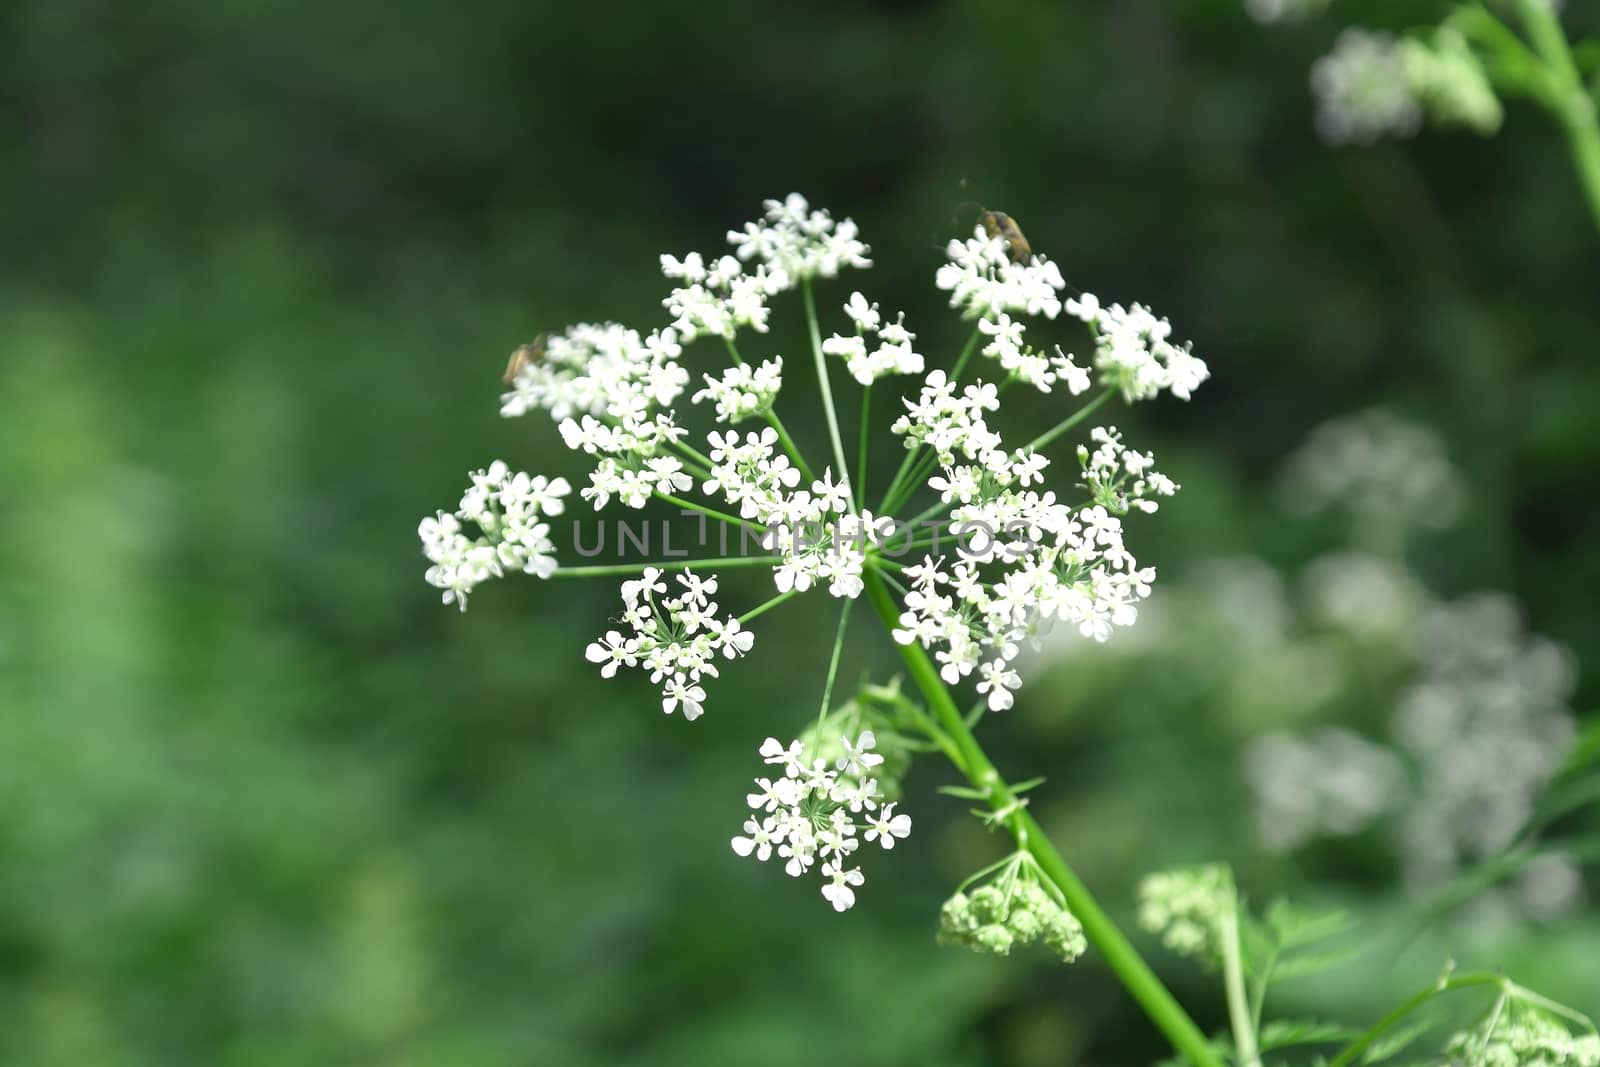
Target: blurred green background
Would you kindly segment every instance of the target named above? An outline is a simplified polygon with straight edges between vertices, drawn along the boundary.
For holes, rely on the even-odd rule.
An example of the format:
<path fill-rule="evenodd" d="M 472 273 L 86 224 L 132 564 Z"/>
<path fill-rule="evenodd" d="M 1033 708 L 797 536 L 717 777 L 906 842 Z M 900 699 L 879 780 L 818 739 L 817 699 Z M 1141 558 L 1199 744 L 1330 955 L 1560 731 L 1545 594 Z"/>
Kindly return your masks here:
<path fill-rule="evenodd" d="M 216 1064 L 1124 1064 L 1166 1053 L 1102 965 L 983 959 L 933 944 L 938 902 L 1002 846 L 933 789 L 951 774 L 928 762 L 908 782 L 918 833 L 870 867 L 861 905 L 841 917 L 804 883 L 731 854 L 761 738 L 792 735 L 814 712 L 833 614 L 815 597 L 762 618 L 756 659 L 726 672 L 699 723 L 662 718 L 644 678 L 601 681 L 581 651 L 615 608 L 615 583 L 493 582 L 458 616 L 424 582 L 414 527 L 487 463 L 577 475 L 548 420 L 497 418 L 498 374 L 513 345 L 579 319 L 664 325 L 657 254 L 718 249 L 723 233 L 791 189 L 859 223 L 880 267 L 823 288 L 825 311 L 858 286 L 907 317 L 937 364 L 965 335 L 930 284 L 957 203 L 975 198 L 1011 212 L 1076 287 L 1153 305 L 1212 366 L 1197 398 L 1115 416 L 1186 490 L 1129 538 L 1176 589 L 1177 632 L 1236 649 L 1234 600 L 1194 593 L 1213 559 L 1250 556 L 1291 590 L 1301 566 L 1348 538 L 1337 522 L 1289 516 L 1279 493 L 1283 459 L 1325 420 L 1382 404 L 1439 434 L 1466 490 L 1458 522 L 1410 546 L 1410 571 L 1441 600 L 1497 589 L 1585 668 L 1600 662 L 1600 422 L 1600 250 L 1558 136 L 1542 114 L 1516 105 L 1496 141 L 1432 133 L 1407 146 L 1331 151 L 1313 138 L 1306 70 L 1339 23 L 1261 28 L 1228 0 L 1071 5 L 957 3 L 616 5 L 17 0 L 0 10 L 0 697 L 0 1062 L 31 1065 Z M 1257 841 L 1238 753 L 1260 729 L 1341 721 L 1372 734 L 1406 674 L 1368 646 L 1339 653 L 1331 698 L 1305 709 L 1295 664 L 1268 648 L 1266 675 L 1174 674 L 1159 646 L 1067 655 L 984 733 L 1009 774 L 1050 774 L 1038 810 L 1119 917 L 1140 874 L 1161 864 L 1228 859 L 1253 895 L 1341 901 L 1386 931 L 1426 894 L 1399 881 L 1402 856 L 1364 837 L 1276 856 Z M 1405 951 L 1345 967 L 1282 1009 L 1362 1019 L 1435 971 L 1448 952 L 1600 1013 L 1600 922 L 1580 888 L 1555 914 L 1437 922 Z M 1166 958 L 1159 963 L 1207 1028 L 1225 1020 L 1212 978 Z M 860 614 L 842 678 L 892 674 L 894 654 Z M 1437 4 L 1335 4 L 1337 20 L 1398 27 L 1439 14 Z M 810 453 L 827 439 L 798 371 L 781 411 Z M 780 300 L 765 351 L 804 353 L 796 308 Z M 754 574 L 728 583 L 727 605 L 765 595 Z M 1571 709 L 1595 707 L 1593 672 L 1580 669 Z M 1600 31 L 1596 10 L 1573 2 L 1572 25 Z M 1040 425 L 1047 403 L 1014 412 L 1016 426 Z M 690 368 L 716 369 L 721 354 L 698 347 Z M 895 459 L 880 436 L 878 486 Z"/>

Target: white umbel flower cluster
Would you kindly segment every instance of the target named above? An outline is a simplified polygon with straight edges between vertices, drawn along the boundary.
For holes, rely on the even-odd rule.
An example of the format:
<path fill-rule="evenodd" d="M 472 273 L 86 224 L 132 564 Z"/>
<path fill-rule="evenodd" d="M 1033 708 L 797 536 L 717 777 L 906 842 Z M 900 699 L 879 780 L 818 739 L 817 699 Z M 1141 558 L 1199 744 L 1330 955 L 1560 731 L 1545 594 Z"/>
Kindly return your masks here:
<path fill-rule="evenodd" d="M 711 598 L 717 591 L 717 578 L 703 578 L 686 570 L 675 576 L 681 591 L 670 597 L 661 569 L 646 568 L 639 579 L 623 582 L 621 592 L 624 608 L 621 618 L 631 632 L 611 630 L 586 648 L 586 659 L 601 666 L 602 677 L 613 678 L 620 666 L 648 670 L 651 682 L 662 686 L 662 709 L 667 715 L 679 710 L 689 722 L 703 714 L 706 694 L 700 683 L 703 676 L 718 677 L 717 655 L 731 660 L 745 655 L 753 645 L 753 633 L 743 629 L 738 617 L 718 618 L 719 607 Z"/>
<path fill-rule="evenodd" d="M 966 318 L 992 317 L 1004 313 L 1044 315 L 1053 320 L 1063 308 L 1058 294 L 1066 286 L 1057 266 L 1042 255 L 1032 255 L 1026 263 L 1012 262 L 1009 242 L 1002 236 L 989 236 L 979 225 L 970 239 L 949 241 L 946 250 L 948 261 L 938 269 L 935 280 L 937 287 L 951 292 L 950 307 L 961 309 Z"/>
<path fill-rule="evenodd" d="M 468 595 L 478 583 L 511 570 L 548 578 L 557 566 L 549 525 L 541 519 L 560 514 L 571 487 L 564 478 L 549 479 L 520 472 L 512 474 L 506 464 L 497 460 L 486 470 L 475 471 L 456 511 L 421 520 L 418 530 L 425 556 L 432 562 L 425 575 L 427 583 L 443 590 L 443 603 L 456 603 L 464 612 Z M 463 522 L 476 525 L 482 536 L 471 538 L 463 530 Z"/>
<path fill-rule="evenodd" d="M 921 374 L 924 368 L 924 358 L 913 349 L 915 335 L 905 328 L 903 312 L 892 322 L 884 322 L 876 304 L 870 304 L 858 290 L 844 307 L 845 313 L 856 323 L 857 333 L 853 336 L 834 335 L 822 342 L 823 353 L 844 358 L 850 375 L 861 385 L 870 385 L 878 379 L 893 374 Z M 875 338 L 878 344 L 869 350 L 869 338 Z"/>
<path fill-rule="evenodd" d="M 782 385 L 782 356 L 775 356 L 755 366 L 740 362 L 717 377 L 704 375 L 706 386 L 691 398 L 696 404 L 709 399 L 715 407 L 717 423 L 737 423 L 753 417 L 758 417 L 769 411 Z"/>
<path fill-rule="evenodd" d="M 1126 448 L 1116 427 L 1096 427 L 1091 432 L 1091 438 L 1097 446 L 1092 453 L 1087 446 L 1079 446 L 1078 453 L 1087 485 L 1095 502 L 1115 514 L 1126 514 L 1131 508 L 1153 514 L 1159 506 L 1152 496 L 1173 496 L 1180 487 L 1164 475 L 1154 470 L 1154 454 L 1137 452 Z"/>
<path fill-rule="evenodd" d="M 1021 679 L 1013 664 L 1024 642 L 1036 642 L 1057 623 L 1066 623 L 1097 642 L 1108 639 L 1114 627 L 1131 625 L 1137 618 L 1137 602 L 1148 596 L 1155 570 L 1140 567 L 1123 543 L 1121 520 L 1098 501 L 1079 509 L 1058 501 L 1054 493 L 1027 488 L 1042 481 L 1048 460 L 1033 450 L 1007 451 L 983 415 L 999 405 L 996 387 L 978 381 L 957 393 L 942 371 L 930 372 L 916 401 L 904 401 L 909 412 L 893 426 L 896 432 L 933 447 L 943 468 L 928 483 L 952 509 L 950 533 L 960 542 L 960 558 L 951 564 L 930 554 L 903 572 L 911 584 L 894 638 L 932 650 L 949 685 L 977 672 L 979 692 L 993 711 L 1010 708 Z M 1131 487 L 1109 476 L 1103 497 L 1121 503 L 1174 485 L 1149 470 L 1150 457 L 1131 454 L 1139 476 Z M 1125 471 L 1129 453 L 1121 449 L 1113 457 L 1118 469 Z M 1098 431 L 1098 439 L 1118 448 L 1114 431 Z"/>
<path fill-rule="evenodd" d="M 863 589 L 862 575 L 868 549 L 881 543 L 890 520 L 876 518 L 870 511 L 852 512 L 849 482 L 833 480 L 831 469 L 802 489 L 803 474 L 775 449 L 780 438 L 770 427 L 758 433 L 712 433 L 709 437 L 712 476 L 701 487 L 707 495 L 720 494 L 727 503 L 738 507 L 741 517 L 763 526 L 762 545 L 783 557 L 774 570 L 774 583 L 779 592 L 804 591 L 824 582 L 831 596 L 854 599 Z"/>
<path fill-rule="evenodd" d="M 896 803 L 883 803 L 875 770 L 884 760 L 875 752 L 876 738 L 869 728 L 855 738 L 841 737 L 843 754 L 833 762 L 818 758 L 808 759 L 801 741 L 786 746 L 769 736 L 759 749 L 765 763 L 782 769 L 777 778 L 756 777 L 757 791 L 746 796 L 753 813 L 730 844 L 737 855 L 767 861 L 774 853 L 785 862 L 785 873 L 797 878 L 820 864 L 823 897 L 840 913 L 852 907 L 864 878 L 859 866 L 847 866 L 863 842 L 888 850 L 911 833 L 911 817 L 895 811 Z"/>
<path fill-rule="evenodd" d="M 1170 323 L 1136 302 L 1128 309 L 1119 304 L 1103 305 L 1093 293 L 1085 293 L 1063 305 L 1068 314 L 1087 324 L 1095 335 L 1096 349 L 1094 363 L 1103 385 L 1117 387 L 1128 402 L 1151 399 L 1164 390 L 1180 399 L 1188 400 L 1194 389 L 1210 377 L 1206 363 L 1193 355 L 1189 345 L 1174 345 L 1170 340 L 1172 329 Z"/>
<path fill-rule="evenodd" d="M 685 343 L 706 334 L 732 339 L 740 328 L 747 326 L 758 332 L 766 333 L 770 311 L 767 298 L 791 287 L 794 281 L 781 269 L 770 269 L 764 262 L 747 274 L 739 259 L 731 255 L 721 255 L 708 264 L 699 252 L 691 252 L 681 260 L 666 254 L 659 257 L 663 275 L 683 282 L 662 303 L 673 316 L 673 328 Z"/>
<path fill-rule="evenodd" d="M 871 266 L 868 246 L 860 240 L 858 226 L 849 218 L 835 221 L 827 210 L 812 208 L 804 196 L 792 192 L 783 200 L 765 200 L 763 221 L 746 223 L 742 230 L 727 232 L 727 238 L 741 261 L 758 259 L 775 274 L 781 274 L 791 286 L 800 280 L 817 276 L 832 279 L 845 267 L 863 269 Z"/>
<path fill-rule="evenodd" d="M 1065 353 L 1057 346 L 1054 355 L 1043 353 L 1025 344 L 1023 323 L 1002 312 L 991 319 L 979 320 L 978 329 L 991 338 L 980 353 L 996 362 L 1002 370 L 1044 393 L 1049 393 L 1057 382 L 1064 383 L 1069 394 L 1076 396 L 1088 390 L 1092 384 L 1088 371 L 1075 363 L 1072 356 Z"/>
<path fill-rule="evenodd" d="M 513 418 L 535 409 L 545 410 L 558 422 L 584 413 L 619 423 L 646 420 L 652 408 L 669 406 L 689 383 L 688 373 L 678 364 L 682 339 L 671 330 L 656 331 L 644 338 L 636 331 L 614 323 L 580 324 L 544 340 L 544 357 L 524 363 L 512 384 L 511 391 L 502 396 L 501 414 Z"/>

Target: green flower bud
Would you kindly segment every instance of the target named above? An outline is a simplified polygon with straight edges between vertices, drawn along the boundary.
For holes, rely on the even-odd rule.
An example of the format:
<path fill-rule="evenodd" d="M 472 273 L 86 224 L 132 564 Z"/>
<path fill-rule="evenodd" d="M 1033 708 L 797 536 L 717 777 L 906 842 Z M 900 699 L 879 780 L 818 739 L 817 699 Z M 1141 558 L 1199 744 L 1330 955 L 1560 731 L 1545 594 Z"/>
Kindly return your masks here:
<path fill-rule="evenodd" d="M 971 895 L 972 910 L 979 923 L 988 924 L 1003 922 L 1006 914 L 1006 903 L 1004 895 L 997 885 L 989 884 L 974 890 Z"/>
<path fill-rule="evenodd" d="M 1029 943 L 1036 939 L 1044 929 L 1044 925 L 1037 913 L 1026 907 L 1014 907 L 1005 923 L 1020 943 Z"/>
<path fill-rule="evenodd" d="M 1010 931 L 1004 926 L 997 924 L 992 924 L 981 927 L 976 933 L 976 941 L 979 948 L 997 955 L 1008 955 L 1015 939 Z"/>
<path fill-rule="evenodd" d="M 1044 942 L 1047 948 L 1069 963 L 1079 958 L 1087 950 L 1087 943 L 1080 922 L 1067 911 L 1059 911 L 1045 927 Z"/>

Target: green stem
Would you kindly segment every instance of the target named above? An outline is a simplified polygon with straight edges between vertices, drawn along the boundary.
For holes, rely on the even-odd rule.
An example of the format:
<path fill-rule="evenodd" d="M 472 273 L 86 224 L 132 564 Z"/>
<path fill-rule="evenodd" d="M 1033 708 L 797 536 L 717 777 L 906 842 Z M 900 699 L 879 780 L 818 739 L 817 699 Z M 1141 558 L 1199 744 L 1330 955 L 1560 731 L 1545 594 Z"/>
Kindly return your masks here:
<path fill-rule="evenodd" d="M 863 389 L 859 426 L 858 460 L 855 496 L 857 511 L 865 507 L 866 479 L 869 433 L 869 416 L 872 387 L 869 383 Z"/>
<path fill-rule="evenodd" d="M 1223 955 L 1225 989 L 1229 1015 L 1239 1067 L 1261 1067 L 1256 1031 L 1246 993 L 1243 971 L 1238 914 L 1238 895 L 1235 889 L 1229 905 L 1222 917 L 1221 944 Z"/>
<path fill-rule="evenodd" d="M 1172 1044 L 1195 1067 L 1223 1067 L 1222 1061 L 1199 1029 L 1092 896 L 1026 809 L 1019 809 L 1016 821 L 1021 845 L 1029 851 L 1044 872 L 1060 890 L 1089 941 L 1096 946 L 1120 981 Z M 974 787 L 985 791 L 994 810 L 1015 809 L 1016 798 L 976 740 L 927 654 L 919 645 L 897 645 L 906 666 L 941 727 L 961 756 L 958 764 Z M 864 575 L 865 589 L 882 621 L 889 629 L 898 626 L 898 610 L 878 571 L 869 568 Z"/>
<path fill-rule="evenodd" d="M 694 460 L 707 470 L 708 475 L 710 467 L 715 466 L 710 458 L 685 442 L 678 440 L 668 441 L 670 447 L 675 449 L 685 456 Z"/>
<path fill-rule="evenodd" d="M 810 279 L 802 279 L 802 289 L 815 365 L 835 462 L 836 477 L 847 480 L 849 469 L 846 461 L 831 389 L 831 384 L 827 364 L 823 351 L 815 305 Z M 852 499 L 852 511 L 856 507 Z"/>
<path fill-rule="evenodd" d="M 1504 988 L 1507 980 L 1500 974 L 1480 972 L 1445 979 L 1417 993 L 1387 1014 L 1344 1049 L 1329 1063 L 1327 1067 L 1349 1067 L 1382 1035 L 1409 1014 L 1443 993 L 1456 989 L 1487 985 L 1492 985 Z"/>
<path fill-rule="evenodd" d="M 1566 131 L 1576 170 L 1596 225 L 1600 228 L 1600 126 L 1597 122 L 1595 101 L 1586 90 L 1564 32 L 1550 0 L 1519 0 L 1518 6 L 1525 31 L 1544 63 L 1556 90 L 1548 102 Z"/>
<path fill-rule="evenodd" d="M 699 512 L 719 521 L 743 527 L 757 533 L 765 533 L 765 527 L 746 520 L 657 490 L 652 495 L 665 502 L 673 504 L 685 510 Z"/>
<path fill-rule="evenodd" d="M 785 560 L 781 555 L 732 555 L 717 560 L 657 560 L 652 563 L 605 563 L 595 566 L 557 566 L 549 577 L 609 577 L 615 574 L 641 574 L 647 565 L 662 571 L 685 571 L 693 566 L 711 571 L 718 571 L 729 566 L 775 566 Z"/>
<path fill-rule="evenodd" d="M 1038 450 L 1045 447 L 1080 423 L 1110 399 L 1116 392 L 1115 387 L 1108 387 L 1073 414 L 1025 445 L 1023 450 Z"/>
<path fill-rule="evenodd" d="M 747 623 L 798 594 L 797 590 L 788 591 L 772 598 L 748 612 L 738 617 L 738 621 L 742 624 Z"/>
<path fill-rule="evenodd" d="M 767 422 L 777 433 L 780 441 L 791 460 L 808 483 L 815 480 L 814 475 L 781 421 L 774 410 L 769 410 L 764 413 Z"/>
<path fill-rule="evenodd" d="M 664 571 L 672 571 L 696 568 L 711 570 L 742 567 L 769 566 L 780 564 L 784 561 L 782 556 L 741 556 L 699 560 L 676 560 L 606 565 L 558 567 L 551 577 L 565 577 L 586 578 L 638 574 L 648 567 Z"/>
<path fill-rule="evenodd" d="M 846 598 L 842 606 L 834 644 L 831 654 L 818 719 L 819 727 L 828 712 L 842 650 L 848 620 L 854 600 Z"/>

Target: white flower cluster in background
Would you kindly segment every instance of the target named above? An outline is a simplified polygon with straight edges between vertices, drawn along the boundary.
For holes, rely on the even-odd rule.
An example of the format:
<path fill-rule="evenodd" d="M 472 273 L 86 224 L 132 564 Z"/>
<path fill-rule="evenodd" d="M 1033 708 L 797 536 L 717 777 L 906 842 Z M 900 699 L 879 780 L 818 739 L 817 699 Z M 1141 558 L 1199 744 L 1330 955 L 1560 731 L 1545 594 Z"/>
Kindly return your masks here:
<path fill-rule="evenodd" d="M 1003 312 L 991 318 L 979 320 L 978 329 L 991 338 L 980 353 L 995 361 L 1004 372 L 1047 394 L 1058 381 L 1064 383 L 1069 394 L 1075 396 L 1087 391 L 1092 384 L 1088 371 L 1075 363 L 1072 356 L 1065 353 L 1057 346 L 1054 355 L 1043 353 L 1026 344 L 1024 337 L 1024 324 Z"/>
<path fill-rule="evenodd" d="M 946 250 L 948 261 L 938 269 L 935 280 L 937 288 L 951 292 L 950 307 L 961 309 L 966 318 L 992 317 L 1004 313 L 1041 314 L 1054 319 L 1063 307 L 1058 294 L 1066 286 L 1058 267 L 1042 255 L 1032 255 L 1025 264 L 1012 261 L 1009 242 L 1002 236 L 989 236 L 979 225 L 970 239 L 949 241 Z"/>
<path fill-rule="evenodd" d="M 1249 15 L 1259 22 L 1268 23 L 1298 21 L 1313 17 L 1321 13 L 1328 7 L 1330 0 L 1245 0 L 1244 6 Z"/>
<path fill-rule="evenodd" d="M 602 677 L 613 678 L 619 667 L 640 667 L 649 672 L 651 682 L 662 686 L 662 711 L 668 715 L 680 710 L 687 721 L 701 716 L 706 693 L 700 683 L 703 676 L 718 677 L 717 655 L 731 660 L 747 654 L 755 640 L 736 617 L 718 618 L 719 606 L 710 598 L 717 592 L 717 579 L 697 576 L 687 570 L 675 576 L 681 591 L 670 597 L 660 569 L 646 568 L 639 579 L 623 582 L 621 592 L 624 608 L 621 618 L 631 632 L 610 631 L 586 648 L 586 659 L 601 666 Z"/>
<path fill-rule="evenodd" d="M 1088 325 L 1095 336 L 1096 350 L 1093 364 L 1099 371 L 1102 385 L 1118 388 L 1127 402 L 1151 399 L 1163 390 L 1180 399 L 1188 400 L 1195 389 L 1210 376 L 1206 363 L 1193 355 L 1189 345 L 1178 346 L 1170 342 L 1171 324 L 1137 302 L 1127 309 L 1119 304 L 1104 306 L 1093 293 L 1086 293 L 1065 303 L 1067 313 Z"/>
<path fill-rule="evenodd" d="M 1407 76 L 1406 62 L 1400 44 L 1391 34 L 1350 27 L 1342 32 L 1331 52 L 1314 63 L 1309 80 L 1317 103 L 1315 125 L 1322 139 L 1333 144 L 1370 144 L 1384 137 L 1411 137 L 1419 130 L 1424 112 Z"/>
<path fill-rule="evenodd" d="M 1324 140 L 1333 144 L 1370 144 L 1384 138 L 1405 138 L 1416 134 L 1425 117 L 1439 125 L 1463 128 L 1487 136 L 1499 131 L 1504 112 L 1483 64 L 1459 29 L 1447 24 L 1435 28 L 1430 37 L 1409 36 L 1399 39 L 1389 34 L 1350 27 L 1339 36 L 1332 51 L 1313 64 L 1310 81 L 1317 103 L 1316 128 Z"/>
<path fill-rule="evenodd" d="M 770 409 L 782 385 L 782 356 L 775 356 L 753 367 L 749 364 L 741 363 L 729 368 L 719 376 L 703 375 L 706 387 L 691 397 L 694 402 L 711 401 L 715 407 L 716 421 L 720 423 L 734 423 L 762 415 Z"/>
<path fill-rule="evenodd" d="M 1401 697 L 1392 722 L 1396 742 L 1414 767 L 1415 782 L 1405 803 L 1398 810 L 1398 831 L 1408 875 L 1415 884 L 1434 885 L 1452 876 L 1466 863 L 1491 856 L 1511 843 L 1531 815 L 1536 800 L 1561 765 L 1576 731 L 1567 703 L 1575 687 L 1575 669 L 1569 651 L 1548 639 L 1526 633 L 1516 603 L 1504 595 L 1482 594 L 1436 608 L 1425 627 L 1424 675 Z"/>
<path fill-rule="evenodd" d="M 1115 514 L 1126 514 L 1131 508 L 1153 514 L 1159 506 L 1152 496 L 1174 496 L 1180 486 L 1154 469 L 1154 455 L 1148 452 L 1140 453 L 1126 448 L 1116 427 L 1096 427 L 1091 432 L 1091 440 L 1097 445 L 1092 454 L 1088 447 L 1080 445 L 1078 452 L 1086 483 L 1095 502 Z"/>
<path fill-rule="evenodd" d="M 895 811 L 895 803 L 880 803 L 882 798 L 875 770 L 884 760 L 874 750 L 877 741 L 871 730 L 864 730 L 856 738 L 842 737 L 843 755 L 833 762 L 818 758 L 808 759 L 800 740 L 786 746 L 769 736 L 759 749 L 765 763 L 782 769 L 776 778 L 758 777 L 746 801 L 754 813 L 744 822 L 744 834 L 731 839 L 736 854 L 766 862 L 776 852 L 791 877 L 799 877 L 817 865 L 823 881 L 822 895 L 841 913 L 856 902 L 855 890 L 865 882 L 859 866 L 848 866 L 863 842 L 891 849 L 911 832 L 911 817 Z"/>
<path fill-rule="evenodd" d="M 824 353 L 845 359 L 848 372 L 861 385 L 870 385 L 878 379 L 893 374 L 921 374 L 924 368 L 924 358 L 913 349 L 915 335 L 905 328 L 903 312 L 892 322 L 884 322 L 877 305 L 871 305 L 859 291 L 854 293 L 844 307 L 845 313 L 854 321 L 857 331 L 854 336 L 833 335 L 821 343 Z M 877 344 L 869 350 L 868 338 L 874 338 Z"/>
<path fill-rule="evenodd" d="M 550 527 L 542 518 L 560 514 L 571 485 L 563 478 L 549 479 L 520 472 L 512 474 L 506 464 L 497 460 L 486 470 L 475 471 L 456 511 L 423 519 L 418 528 L 425 556 L 432 562 L 425 575 L 426 582 L 443 590 L 443 603 L 456 603 L 464 612 L 468 595 L 476 584 L 511 570 L 547 578 L 557 568 L 554 546 L 549 537 Z M 463 531 L 462 522 L 474 524 L 482 534 L 471 538 Z"/>
<path fill-rule="evenodd" d="M 1461 512 L 1466 490 L 1438 435 L 1426 426 L 1405 420 L 1381 409 L 1371 409 L 1321 424 L 1286 461 L 1280 483 L 1281 500 L 1290 513 L 1309 517 L 1332 513 L 1344 520 L 1350 539 L 1380 552 L 1397 552 L 1420 533 L 1442 529 L 1454 522 Z"/>
<path fill-rule="evenodd" d="M 1298 735 L 1284 730 L 1271 731 L 1252 740 L 1244 755 L 1245 776 L 1253 788 L 1258 834 L 1268 850 L 1288 852 L 1320 836 L 1347 836 L 1368 828 L 1381 816 L 1392 810 L 1405 785 L 1406 771 L 1400 759 L 1389 748 L 1370 742 L 1350 730 L 1329 726 Z"/>

